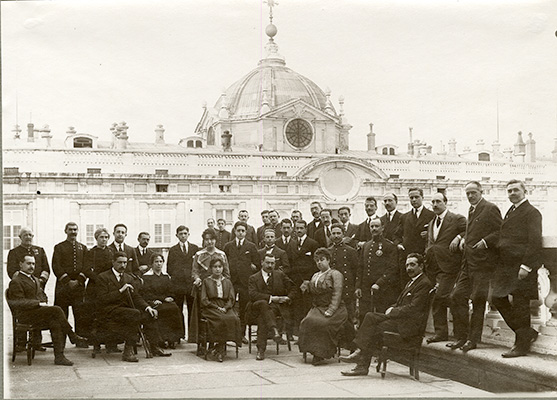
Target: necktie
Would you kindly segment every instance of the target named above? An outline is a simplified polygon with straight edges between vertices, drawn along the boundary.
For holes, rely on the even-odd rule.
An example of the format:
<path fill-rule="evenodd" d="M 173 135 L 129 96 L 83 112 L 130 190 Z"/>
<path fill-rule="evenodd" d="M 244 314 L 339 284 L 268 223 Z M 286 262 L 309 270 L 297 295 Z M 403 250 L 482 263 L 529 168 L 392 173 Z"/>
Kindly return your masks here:
<path fill-rule="evenodd" d="M 514 205 L 512 205 L 508 211 L 505 217 L 506 218 L 508 218 L 511 213 L 516 209 L 516 206 Z"/>
<path fill-rule="evenodd" d="M 413 209 L 414 216 L 417 220 L 418 217 L 418 213 L 416 208 Z"/>
<path fill-rule="evenodd" d="M 237 246 L 238 249 L 240 249 L 242 244 L 240 240 L 239 239 Z"/>
<path fill-rule="evenodd" d="M 331 233 L 329 228 L 326 229 L 326 234 L 329 239 L 331 234 Z"/>
<path fill-rule="evenodd" d="M 123 277 L 123 273 L 119 273 L 118 276 L 118 281 L 121 282 Z"/>
<path fill-rule="evenodd" d="M 123 252 L 123 247 L 121 244 L 119 247 L 119 251 L 122 252 Z"/>
<path fill-rule="evenodd" d="M 468 219 L 471 219 L 471 217 L 473 214 L 475 210 L 475 206 L 471 205 L 473 206 L 470 206 L 469 211 L 469 215 Z"/>
<path fill-rule="evenodd" d="M 437 217 L 436 222 L 436 226 L 438 229 L 441 224 L 441 219 L 438 215 Z"/>

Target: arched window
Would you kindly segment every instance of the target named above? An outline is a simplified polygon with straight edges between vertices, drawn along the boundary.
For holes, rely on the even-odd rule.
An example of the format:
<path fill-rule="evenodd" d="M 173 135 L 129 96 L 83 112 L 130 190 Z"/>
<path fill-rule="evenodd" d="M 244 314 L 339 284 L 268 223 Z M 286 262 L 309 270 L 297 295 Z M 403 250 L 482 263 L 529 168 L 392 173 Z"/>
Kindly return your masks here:
<path fill-rule="evenodd" d="M 202 141 L 200 140 L 196 140 L 195 145 L 196 148 L 202 148 Z"/>
<path fill-rule="evenodd" d="M 192 140 L 188 140 L 187 143 L 187 147 L 189 148 L 193 148 L 194 146 L 194 141 Z"/>
<path fill-rule="evenodd" d="M 385 146 L 382 150 L 382 154 L 384 155 L 388 155 L 388 150 Z"/>
<path fill-rule="evenodd" d="M 76 148 L 91 148 L 93 147 L 93 143 L 92 139 L 85 137 L 75 137 L 73 141 L 73 147 Z"/>
<path fill-rule="evenodd" d="M 211 126 L 208 130 L 207 135 L 207 145 L 215 145 L 215 135 L 214 130 Z"/>
<path fill-rule="evenodd" d="M 389 155 L 395 155 L 395 149 L 391 147 L 390 149 L 389 147 Z"/>
<path fill-rule="evenodd" d="M 478 161 L 490 161 L 490 155 L 491 154 L 483 152 L 485 153 L 479 153 L 478 156 Z"/>

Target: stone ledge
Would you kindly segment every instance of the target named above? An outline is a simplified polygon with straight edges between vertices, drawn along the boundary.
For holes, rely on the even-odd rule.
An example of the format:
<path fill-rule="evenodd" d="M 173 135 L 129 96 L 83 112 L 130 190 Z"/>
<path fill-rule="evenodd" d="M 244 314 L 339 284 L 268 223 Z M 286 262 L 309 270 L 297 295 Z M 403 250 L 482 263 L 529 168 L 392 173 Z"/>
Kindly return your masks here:
<path fill-rule="evenodd" d="M 557 357 L 549 355 L 532 354 L 525 357 L 510 359 L 505 359 L 500 356 L 509 348 L 483 343 L 479 344 L 478 348 L 467 353 L 457 350 L 450 350 L 444 345 L 448 342 L 425 344 L 425 339 L 421 352 L 420 369 L 427 373 L 457 381 L 484 390 L 496 393 L 521 392 L 544 392 L 557 390 Z"/>

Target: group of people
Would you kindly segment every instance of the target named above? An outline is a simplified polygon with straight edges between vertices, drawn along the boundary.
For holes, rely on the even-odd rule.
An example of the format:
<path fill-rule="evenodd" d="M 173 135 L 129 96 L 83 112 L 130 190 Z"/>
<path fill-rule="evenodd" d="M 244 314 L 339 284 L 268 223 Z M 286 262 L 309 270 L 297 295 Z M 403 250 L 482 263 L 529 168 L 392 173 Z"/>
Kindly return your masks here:
<path fill-rule="evenodd" d="M 505 186 L 512 205 L 503 218 L 498 207 L 484 199 L 481 183 L 473 180 L 464 189 L 470 205 L 468 218 L 447 210 L 448 198 L 441 192 L 431 195 L 432 211 L 424 207 L 422 188 L 411 188 L 408 192 L 411 209 L 403 214 L 397 210 L 397 195 L 386 193 L 382 199 L 386 213 L 377 217 L 377 199 L 369 196 L 364 203 L 367 218 L 358 225 L 350 223 L 351 209 L 347 207 L 338 208 L 338 220 L 318 202 L 311 203 L 312 222 L 306 222 L 298 209 L 282 221 L 276 209 L 261 212 L 263 225 L 256 229 L 248 224 L 249 212 L 241 209 L 230 233 L 225 229 L 228 221 L 209 219 L 203 232 L 201 249 L 189 241 L 190 230 L 182 225 L 176 228 L 177 244 L 169 249 L 165 272 L 163 255 L 148 248 L 150 236 L 146 231 L 139 234 L 137 248 L 124 244 L 128 229 L 121 223 L 114 227 L 114 242 L 108 245 L 110 235 L 104 227 L 95 232 L 96 246 L 90 249 L 77 241 L 78 225 L 69 222 L 65 228 L 67 239 L 54 247 L 52 269 L 57 278 L 54 306 L 47 306 L 43 288 L 51 273 L 44 250 L 32 244 L 33 233 L 25 228 L 20 231 L 21 244 L 8 254 L 9 302 L 21 319 L 31 321 L 40 328 L 49 328 L 58 342 L 55 346 L 55 364 L 72 365 L 63 355 L 65 334 L 80 347 L 94 346 L 96 352 L 103 343 L 108 352 L 119 352 L 118 344 L 124 343 L 123 361 L 137 362 L 133 350 L 141 327 L 153 355 L 170 356 L 164 348 L 175 348 L 186 335 L 189 342 L 198 343 L 203 334 L 212 357 L 221 363 L 225 356 L 225 344 L 231 340 L 239 346 L 247 343 L 246 326 L 257 325 L 257 360 L 264 360 L 269 335 L 277 343 L 297 340 L 300 352 L 313 354 L 313 365 L 320 365 L 335 354 L 339 346 L 350 349 L 351 354 L 340 360 L 356 363 L 356 367 L 344 375 L 367 375 L 371 357 L 381 346 L 382 333 L 386 330 L 398 332 L 406 340 L 423 334 L 419 328 L 429 313 L 429 293 L 434 289 L 432 308 L 435 334 L 427 339 L 428 343 L 446 341 L 448 347 L 466 352 L 475 349 L 481 338 L 486 303 L 490 286 L 492 290 L 491 302 L 516 334 L 516 343 L 503 357 L 525 356 L 538 333 L 530 325 L 529 300 L 537 297 L 537 270 L 540 266 L 541 234 L 541 213 L 526 200 L 526 189 L 523 182 L 514 179 Z M 454 341 L 449 342 L 447 315 L 449 308 L 453 316 Z M 67 322 L 68 310 L 71 305 L 75 319 L 75 334 Z M 198 355 L 205 355 L 206 348 L 198 345 Z"/>

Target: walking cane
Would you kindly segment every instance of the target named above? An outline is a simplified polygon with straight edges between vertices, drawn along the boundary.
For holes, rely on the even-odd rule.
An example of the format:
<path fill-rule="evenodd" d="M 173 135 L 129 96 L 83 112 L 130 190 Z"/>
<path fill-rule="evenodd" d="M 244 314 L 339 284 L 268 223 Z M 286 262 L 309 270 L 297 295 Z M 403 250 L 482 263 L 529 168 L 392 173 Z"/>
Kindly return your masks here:
<path fill-rule="evenodd" d="M 145 350 L 146 356 L 146 358 L 153 358 L 153 356 L 151 352 L 150 344 L 146 338 L 140 323 L 138 326 L 139 334 Z M 126 290 L 126 293 L 131 307 L 135 309 L 135 307 L 131 293 L 129 286 Z"/>

